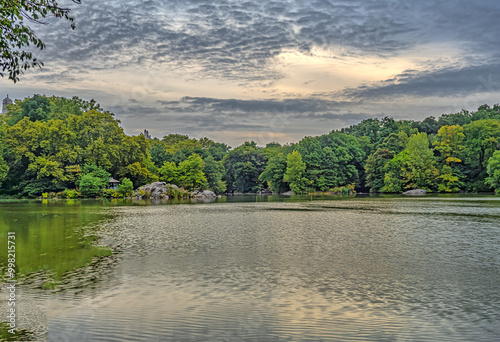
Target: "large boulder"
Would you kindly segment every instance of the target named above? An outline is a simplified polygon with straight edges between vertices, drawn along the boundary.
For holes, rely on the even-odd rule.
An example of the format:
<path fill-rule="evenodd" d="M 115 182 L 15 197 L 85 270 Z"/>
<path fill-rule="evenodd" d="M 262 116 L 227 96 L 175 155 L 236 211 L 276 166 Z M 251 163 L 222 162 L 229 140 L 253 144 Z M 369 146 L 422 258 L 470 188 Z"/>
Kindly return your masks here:
<path fill-rule="evenodd" d="M 135 190 L 135 197 L 141 199 L 147 198 L 158 199 L 167 199 L 169 198 L 167 194 L 170 188 L 178 189 L 177 185 L 168 184 L 164 182 L 156 182 L 142 186 Z"/>
<path fill-rule="evenodd" d="M 407 195 L 416 196 L 426 195 L 427 191 L 428 190 L 420 189 L 413 189 L 415 190 L 411 190 L 404 192 L 403 191 L 403 195 Z"/>
<path fill-rule="evenodd" d="M 195 198 L 216 198 L 217 196 L 213 191 L 207 190 L 205 190 L 201 192 L 196 192 L 194 195 Z"/>

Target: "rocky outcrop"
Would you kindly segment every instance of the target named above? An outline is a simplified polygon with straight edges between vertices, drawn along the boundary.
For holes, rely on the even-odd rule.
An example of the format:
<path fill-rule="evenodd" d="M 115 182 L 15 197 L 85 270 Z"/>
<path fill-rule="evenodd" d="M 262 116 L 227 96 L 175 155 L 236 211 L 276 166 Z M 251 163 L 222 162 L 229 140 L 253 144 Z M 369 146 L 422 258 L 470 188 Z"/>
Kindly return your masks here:
<path fill-rule="evenodd" d="M 420 189 L 413 189 L 415 190 L 411 190 L 404 192 L 403 191 L 403 195 L 410 195 L 415 196 L 426 195 L 427 191 L 428 190 Z"/>
<path fill-rule="evenodd" d="M 142 186 L 135 190 L 135 197 L 139 199 L 151 198 L 154 199 L 169 199 L 168 193 L 171 188 L 180 189 L 176 185 L 168 184 L 164 182 L 156 182 Z"/>
<path fill-rule="evenodd" d="M 215 198 L 218 196 L 212 191 L 208 190 L 203 190 L 205 191 L 197 191 L 193 192 L 194 198 L 206 199 Z"/>
<path fill-rule="evenodd" d="M 292 196 L 293 195 L 292 191 L 289 191 L 281 193 L 282 196 Z"/>

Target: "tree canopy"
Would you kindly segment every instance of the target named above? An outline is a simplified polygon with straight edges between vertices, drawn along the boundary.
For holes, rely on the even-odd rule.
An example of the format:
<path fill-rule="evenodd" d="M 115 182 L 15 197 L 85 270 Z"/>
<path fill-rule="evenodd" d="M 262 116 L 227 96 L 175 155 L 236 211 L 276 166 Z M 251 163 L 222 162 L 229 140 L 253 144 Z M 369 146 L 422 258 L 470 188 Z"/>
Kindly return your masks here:
<path fill-rule="evenodd" d="M 178 134 L 169 134 L 160 139 L 126 135 L 113 114 L 104 110 L 94 101 L 86 101 L 75 97 L 71 99 L 35 95 L 22 100 L 16 100 L 0 118 L 0 195 L 36 197 L 46 192 L 64 191 L 69 197 L 81 194 L 85 196 L 122 195 L 131 194 L 131 189 L 159 180 L 190 190 L 212 190 L 219 194 L 226 191 L 255 192 L 265 189 L 280 194 L 291 189 L 293 193 L 367 191 L 374 192 L 397 193 L 416 187 L 438 192 L 487 191 L 499 190 L 500 122 L 500 106 L 480 106 L 477 111 L 443 115 L 438 118 L 430 117 L 421 121 L 382 119 L 369 119 L 345 129 L 314 137 L 306 137 L 294 144 L 269 143 L 263 148 L 252 141 L 233 148 L 205 137 L 197 139 Z M 115 194 L 107 189 L 110 176 L 123 183 Z"/>
<path fill-rule="evenodd" d="M 0 0 L 0 15 L 0 63 L 2 70 L 0 74 L 3 78 L 6 73 L 9 79 L 15 82 L 19 81 L 19 76 L 26 70 L 30 68 L 43 66 L 43 63 L 34 57 L 31 46 L 40 49 L 44 49 L 45 45 L 41 39 L 37 37 L 34 30 L 27 24 L 45 24 L 44 19 L 48 17 L 62 18 L 69 21 L 72 29 L 75 28 L 74 18 L 70 14 L 70 9 L 61 7 L 57 0 Z M 80 3 L 80 0 L 71 0 L 75 3 Z"/>

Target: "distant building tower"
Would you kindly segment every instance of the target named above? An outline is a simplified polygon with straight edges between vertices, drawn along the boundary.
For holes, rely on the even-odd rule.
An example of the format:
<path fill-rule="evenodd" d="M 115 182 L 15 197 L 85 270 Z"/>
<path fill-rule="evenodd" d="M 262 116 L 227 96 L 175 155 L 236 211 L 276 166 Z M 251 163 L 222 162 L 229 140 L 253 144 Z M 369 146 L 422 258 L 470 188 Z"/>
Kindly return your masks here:
<path fill-rule="evenodd" d="M 5 114 L 7 111 L 7 106 L 11 104 L 12 104 L 13 101 L 10 99 L 8 95 L 7 96 L 4 100 L 3 98 L 2 107 L 2 114 Z"/>
<path fill-rule="evenodd" d="M 148 131 L 145 129 L 143 134 L 146 139 L 152 139 L 152 138 Z"/>

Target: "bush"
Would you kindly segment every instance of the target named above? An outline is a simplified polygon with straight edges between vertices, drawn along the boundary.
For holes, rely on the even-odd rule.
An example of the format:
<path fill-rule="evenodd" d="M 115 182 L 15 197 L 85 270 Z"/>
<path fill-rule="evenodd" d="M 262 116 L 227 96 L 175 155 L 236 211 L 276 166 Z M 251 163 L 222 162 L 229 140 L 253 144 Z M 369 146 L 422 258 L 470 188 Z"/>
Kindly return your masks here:
<path fill-rule="evenodd" d="M 98 197 L 103 189 L 102 186 L 103 182 L 102 179 L 88 174 L 85 175 L 81 177 L 79 184 L 79 190 L 81 194 L 85 197 Z"/>
<path fill-rule="evenodd" d="M 67 199 L 72 199 L 77 198 L 81 196 L 79 192 L 78 191 L 74 189 L 70 190 L 71 189 L 65 189 L 62 193 L 64 197 L 69 198 Z"/>
<path fill-rule="evenodd" d="M 117 191 L 120 195 L 125 196 L 129 196 L 132 194 L 134 186 L 133 187 L 133 183 L 130 179 L 126 178 L 123 178 L 120 185 L 118 186 Z"/>
<path fill-rule="evenodd" d="M 103 198 L 119 198 L 123 197 L 123 195 L 117 191 L 113 189 L 107 189 L 103 191 L 101 195 L 102 195 Z"/>

